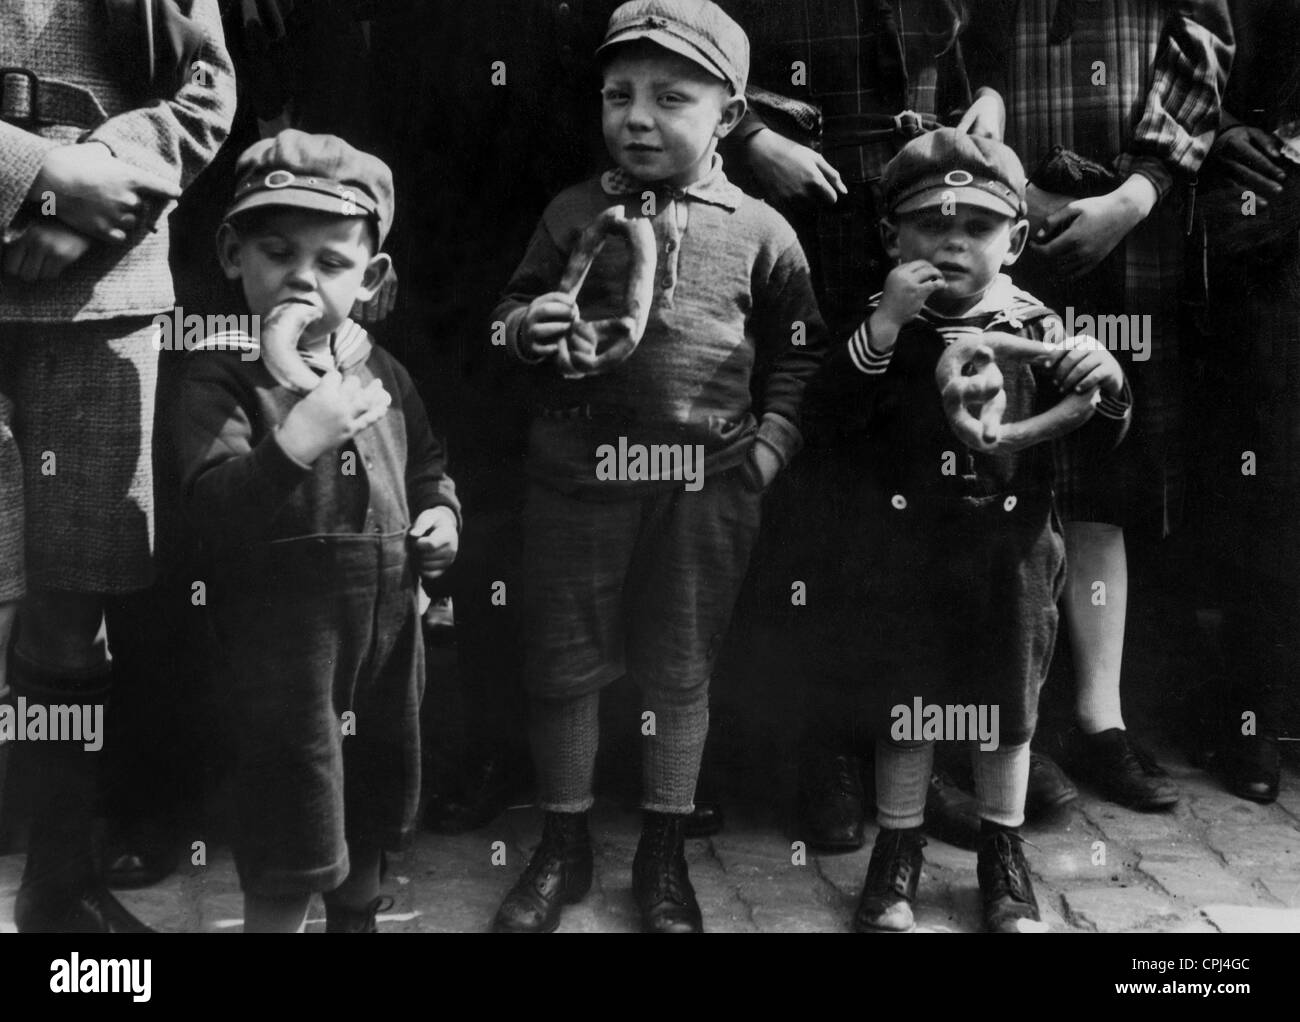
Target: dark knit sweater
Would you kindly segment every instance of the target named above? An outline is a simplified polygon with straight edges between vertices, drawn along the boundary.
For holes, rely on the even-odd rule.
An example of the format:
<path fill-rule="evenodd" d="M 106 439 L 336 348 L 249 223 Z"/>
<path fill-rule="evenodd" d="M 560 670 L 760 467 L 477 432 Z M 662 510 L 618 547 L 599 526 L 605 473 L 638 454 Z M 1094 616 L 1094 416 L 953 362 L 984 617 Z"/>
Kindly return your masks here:
<path fill-rule="evenodd" d="M 645 335 L 631 357 L 606 375 L 566 381 L 551 362 L 533 368 L 536 410 L 530 441 L 530 472 L 558 489 L 615 497 L 634 491 L 678 485 L 672 482 L 596 482 L 596 448 L 626 435 L 631 442 L 704 445 L 706 476 L 740 464 L 756 440 L 770 445 L 784 463 L 802 446 L 799 425 L 803 389 L 822 359 L 825 330 L 813 292 L 808 266 L 792 227 L 777 213 L 729 183 L 717 159 L 709 176 L 684 190 L 655 190 L 653 223 L 658 253 L 654 298 Z M 566 190 L 550 203 L 494 317 L 505 324 L 509 348 L 520 359 L 519 335 L 530 300 L 556 288 L 579 233 L 607 207 L 621 205 L 629 216 L 641 216 L 649 190 L 616 170 Z M 594 321 L 620 311 L 629 259 L 625 243 L 612 238 L 596 261 L 577 299 L 583 318 Z"/>

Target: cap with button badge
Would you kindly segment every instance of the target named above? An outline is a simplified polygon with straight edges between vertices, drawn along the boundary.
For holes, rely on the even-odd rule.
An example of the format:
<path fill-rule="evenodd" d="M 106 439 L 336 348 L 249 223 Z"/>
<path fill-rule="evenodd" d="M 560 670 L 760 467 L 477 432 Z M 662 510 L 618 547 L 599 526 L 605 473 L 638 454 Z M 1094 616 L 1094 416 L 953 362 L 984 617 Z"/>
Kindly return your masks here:
<path fill-rule="evenodd" d="M 1017 218 L 1025 216 L 1026 175 L 1020 159 L 1009 146 L 990 138 L 968 134 L 951 128 L 939 128 L 910 141 L 885 167 L 881 181 L 886 208 L 891 216 L 954 203 L 976 206 Z"/>
<path fill-rule="evenodd" d="M 224 215 L 226 220 L 254 208 L 280 206 L 316 210 L 344 216 L 366 217 L 374 222 L 380 246 L 391 228 L 394 212 L 394 191 L 391 171 L 383 161 L 356 148 L 336 136 L 286 129 L 273 137 L 256 142 L 242 153 L 236 164 L 237 183 L 233 202 Z"/>

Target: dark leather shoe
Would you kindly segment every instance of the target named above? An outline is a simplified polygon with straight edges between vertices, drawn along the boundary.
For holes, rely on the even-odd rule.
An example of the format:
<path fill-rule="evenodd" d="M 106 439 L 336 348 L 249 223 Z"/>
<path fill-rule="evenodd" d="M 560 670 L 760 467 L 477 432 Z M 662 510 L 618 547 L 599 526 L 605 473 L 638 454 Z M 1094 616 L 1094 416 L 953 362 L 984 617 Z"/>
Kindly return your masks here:
<path fill-rule="evenodd" d="M 882 829 L 877 833 L 854 922 L 855 932 L 906 932 L 914 927 L 912 904 L 915 900 L 924 859 L 922 849 L 927 845 L 920 828 Z"/>
<path fill-rule="evenodd" d="M 1082 735 L 1078 744 L 1079 752 L 1072 764 L 1076 776 L 1094 784 L 1108 800 L 1141 811 L 1155 811 L 1167 809 L 1179 803 L 1180 795 L 1177 787 L 1149 753 L 1136 744 L 1124 729 L 1112 728 L 1094 735 Z"/>
<path fill-rule="evenodd" d="M 1027 864 L 1023 854 L 1021 837 L 1017 832 L 1000 828 L 990 829 L 981 832 L 977 854 L 977 876 L 983 902 L 985 928 L 991 933 L 1046 932 L 1047 927 L 1042 923 Z"/>
<path fill-rule="evenodd" d="M 975 850 L 980 828 L 977 799 L 962 789 L 943 771 L 934 771 L 931 776 L 926 799 L 924 829 L 931 837 L 967 851 Z"/>
<path fill-rule="evenodd" d="M 103 872 L 104 884 L 111 889 L 125 890 L 143 888 L 159 883 L 176 871 L 180 857 L 174 852 L 162 852 L 151 849 L 140 848 L 133 850 L 120 850 L 110 856 Z"/>
<path fill-rule="evenodd" d="M 564 905 L 579 902 L 586 896 L 592 883 L 593 857 L 586 813 L 548 813 L 545 818 L 541 841 L 520 878 L 507 894 L 495 917 L 493 928 L 494 932 L 543 933 L 555 931 L 559 923 Z"/>
<path fill-rule="evenodd" d="M 457 795 L 433 795 L 426 806 L 424 821 L 426 829 L 441 834 L 452 835 L 480 829 L 488 825 L 507 809 L 511 799 L 525 784 L 526 770 L 517 759 L 502 755 L 492 755 L 468 771 L 462 783 L 463 790 Z"/>
<path fill-rule="evenodd" d="M 693 812 L 687 816 L 685 827 L 685 838 L 701 838 L 710 837 L 720 832 L 725 827 L 725 821 L 721 804 L 716 802 L 696 800 Z"/>
<path fill-rule="evenodd" d="M 362 909 L 350 909 L 326 900 L 326 933 L 378 933 L 377 914 L 391 910 L 395 903 L 393 898 L 388 896 L 378 896 Z"/>
<path fill-rule="evenodd" d="M 851 852 L 861 848 L 864 843 L 864 795 L 857 757 L 845 754 L 833 754 L 820 750 L 806 752 L 800 762 L 799 781 L 797 836 L 813 850 L 825 853 Z"/>
<path fill-rule="evenodd" d="M 686 816 L 646 811 L 643 815 L 643 826 L 633 863 L 632 892 L 641 915 L 642 931 L 648 933 L 703 933 L 702 916 L 689 876 L 684 851 Z"/>
<path fill-rule="evenodd" d="M 1025 811 L 1027 819 L 1036 820 L 1050 816 L 1076 800 L 1078 796 L 1077 788 L 1057 763 L 1046 755 L 1031 751 L 1028 786 Z"/>
<path fill-rule="evenodd" d="M 14 918 L 19 933 L 151 933 L 156 931 L 139 920 L 102 885 L 93 883 L 72 891 L 36 886 L 20 887 L 14 906 Z"/>
<path fill-rule="evenodd" d="M 1224 752 L 1223 757 L 1228 786 L 1232 793 L 1241 798 L 1265 804 L 1273 803 L 1278 796 L 1280 785 L 1280 754 L 1276 739 L 1269 736 L 1255 735 L 1234 738 Z"/>

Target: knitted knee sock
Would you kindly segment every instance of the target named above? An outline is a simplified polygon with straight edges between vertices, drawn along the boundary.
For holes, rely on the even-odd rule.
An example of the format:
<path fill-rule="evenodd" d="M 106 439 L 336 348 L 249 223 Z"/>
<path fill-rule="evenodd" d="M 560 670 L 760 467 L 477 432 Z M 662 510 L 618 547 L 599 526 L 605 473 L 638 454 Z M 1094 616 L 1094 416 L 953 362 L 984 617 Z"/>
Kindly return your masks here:
<path fill-rule="evenodd" d="M 699 692 L 683 703 L 678 696 L 671 701 L 650 688 L 642 688 L 644 711 L 653 713 L 654 734 L 646 734 L 648 719 L 642 716 L 642 808 L 653 812 L 687 814 L 693 811 L 695 790 L 709 727 L 708 687 L 700 686 Z"/>
<path fill-rule="evenodd" d="M 934 743 L 930 741 L 918 743 L 898 744 L 881 740 L 875 747 L 877 819 L 880 826 L 886 829 L 901 829 L 916 828 L 923 825 L 926 797 L 934 759 Z"/>
<path fill-rule="evenodd" d="M 1001 746 L 993 751 L 972 750 L 972 763 L 980 818 L 1014 829 L 1023 824 L 1025 803 L 1027 794 L 1030 759 L 1030 745 Z"/>
<path fill-rule="evenodd" d="M 584 812 L 592 807 L 594 770 L 599 740 L 599 693 L 592 693 L 572 699 L 559 701 L 530 699 L 529 735 L 537 776 L 541 808 L 546 811 L 571 813 Z"/>

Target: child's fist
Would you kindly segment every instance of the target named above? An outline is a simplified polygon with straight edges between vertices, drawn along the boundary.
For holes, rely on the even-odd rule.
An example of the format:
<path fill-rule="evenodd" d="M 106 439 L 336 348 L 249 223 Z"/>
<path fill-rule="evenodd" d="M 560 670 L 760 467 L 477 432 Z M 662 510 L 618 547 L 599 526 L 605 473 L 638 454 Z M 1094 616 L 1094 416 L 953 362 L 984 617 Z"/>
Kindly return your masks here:
<path fill-rule="evenodd" d="M 775 451 L 765 443 L 756 442 L 750 450 L 745 473 L 751 489 L 762 491 L 767 489 L 781 469 L 781 461 Z"/>
<path fill-rule="evenodd" d="M 1061 353 L 1058 359 L 1050 365 L 1053 380 L 1062 391 L 1073 391 L 1082 394 L 1099 387 L 1104 395 L 1118 399 L 1124 388 L 1124 373 L 1118 362 L 1099 340 L 1087 335 L 1079 335 L 1066 339 L 1061 345 Z"/>
<path fill-rule="evenodd" d="M 455 560 L 458 550 L 459 538 L 456 515 L 444 505 L 421 511 L 408 534 L 414 541 L 416 566 L 422 578 L 430 580 L 440 577 Z"/>
<path fill-rule="evenodd" d="M 70 265 L 83 256 L 92 244 L 91 240 L 77 231 L 48 217 L 45 221 L 32 224 L 13 242 L 4 248 L 2 267 L 6 275 L 17 277 L 29 283 L 55 279 Z"/>
<path fill-rule="evenodd" d="M 557 352 L 560 339 L 570 331 L 577 317 L 576 303 L 570 295 L 559 291 L 548 293 L 535 298 L 528 307 L 522 324 L 521 347 L 525 356 L 533 358 L 549 357 Z"/>
<path fill-rule="evenodd" d="M 877 311 L 887 323 L 900 328 L 914 318 L 922 309 L 932 294 L 944 287 L 946 282 L 941 271 L 926 260 L 914 260 L 895 267 L 887 276 L 881 301 Z"/>
<path fill-rule="evenodd" d="M 311 465 L 321 454 L 338 447 L 382 418 L 391 404 L 391 397 L 377 378 L 363 386 L 357 376 L 343 377 L 334 369 L 323 376 L 316 387 L 293 408 L 275 435 L 286 453 L 302 464 Z"/>

